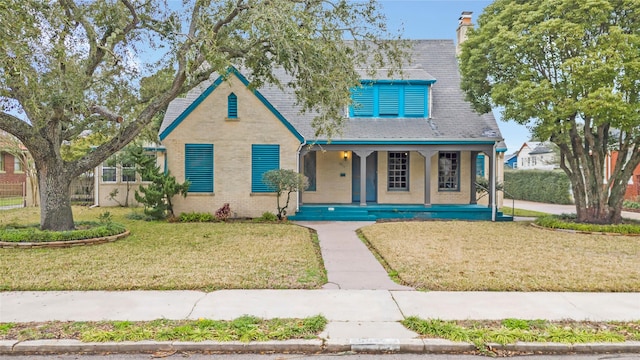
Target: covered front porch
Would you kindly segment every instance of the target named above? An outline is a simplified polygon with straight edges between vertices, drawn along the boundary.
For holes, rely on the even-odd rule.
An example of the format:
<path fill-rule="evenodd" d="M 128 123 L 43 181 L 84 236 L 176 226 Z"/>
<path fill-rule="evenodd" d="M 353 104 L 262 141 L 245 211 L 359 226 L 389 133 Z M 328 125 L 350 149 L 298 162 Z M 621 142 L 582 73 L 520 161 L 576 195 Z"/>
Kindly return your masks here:
<path fill-rule="evenodd" d="M 495 182 L 501 178 L 496 165 L 498 154 L 495 147 L 495 141 L 439 142 L 385 142 L 361 144 L 338 141 L 330 144 L 316 144 L 304 147 L 300 152 L 299 169 L 309 180 L 310 188 L 298 195 L 297 212 L 289 217 L 295 220 L 341 220 L 420 219 L 504 220 L 497 210 L 501 199 L 496 193 Z M 476 176 L 486 177 L 490 186 L 487 196 L 478 205 Z"/>

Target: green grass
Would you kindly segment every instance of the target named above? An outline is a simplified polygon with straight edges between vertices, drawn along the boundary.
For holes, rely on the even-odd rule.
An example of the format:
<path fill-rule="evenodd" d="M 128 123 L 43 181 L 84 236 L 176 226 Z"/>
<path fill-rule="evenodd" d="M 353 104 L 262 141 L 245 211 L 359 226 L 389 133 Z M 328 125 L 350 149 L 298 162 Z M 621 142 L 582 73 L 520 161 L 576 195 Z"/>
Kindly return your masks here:
<path fill-rule="evenodd" d="M 422 290 L 445 291 L 564 291 L 607 292 L 640 292 L 640 238 L 631 236 L 615 236 L 578 234 L 552 231 L 534 228 L 527 222 L 494 223 L 488 222 L 439 221 L 420 222 L 394 222 L 378 223 L 364 227 L 360 231 L 368 245 L 381 259 L 388 272 L 396 276 L 404 284 Z"/>
<path fill-rule="evenodd" d="M 478 349 L 484 349 L 488 343 L 511 344 L 519 341 L 526 342 L 549 342 L 574 344 L 579 343 L 637 341 L 640 337 L 640 321 L 630 322 L 608 322 L 604 323 L 567 321 L 561 322 L 554 322 L 543 320 L 506 319 L 501 321 L 446 321 L 435 319 L 421 319 L 417 317 L 410 317 L 401 322 L 406 327 L 426 338 L 441 338 L 453 341 L 474 343 Z"/>
<path fill-rule="evenodd" d="M 244 316 L 231 321 L 220 321 L 204 319 L 192 320 L 169 320 L 163 319 L 146 322 L 116 321 L 100 322 L 58 322 L 36 323 L 10 323 L 0 324 L 0 339 L 4 340 L 13 339 L 23 341 L 49 339 L 76 339 L 85 342 L 114 342 L 151 340 L 156 341 L 240 341 L 244 342 L 257 341 L 300 339 L 314 339 L 325 327 L 328 321 L 322 315 L 301 319 L 277 319 L 265 320 L 251 316 Z"/>
<path fill-rule="evenodd" d="M 5 206 L 11 206 L 22 205 L 24 201 L 23 197 L 0 197 L 0 207 Z"/>
<path fill-rule="evenodd" d="M 516 208 L 514 209 L 510 207 L 501 207 L 499 211 L 503 212 L 503 214 L 508 215 L 512 215 L 522 217 L 538 217 L 548 215 L 547 213 L 530 210 Z"/>
<path fill-rule="evenodd" d="M 126 238 L 107 244 L 59 249 L 0 249 L 2 256 L 0 263 L 0 291 L 75 290 L 181 290 L 254 289 L 271 288 L 315 289 L 327 282 L 318 244 L 308 229 L 290 224 L 266 224 L 246 222 L 214 223 L 174 223 L 131 220 L 125 216 L 133 210 L 121 208 L 109 208 L 113 221 L 124 225 L 132 234 Z M 39 220 L 39 208 L 23 208 L 0 212 L 0 226 L 12 223 L 33 223 Z M 73 207 L 75 221 L 96 220 L 106 210 L 98 208 Z"/>

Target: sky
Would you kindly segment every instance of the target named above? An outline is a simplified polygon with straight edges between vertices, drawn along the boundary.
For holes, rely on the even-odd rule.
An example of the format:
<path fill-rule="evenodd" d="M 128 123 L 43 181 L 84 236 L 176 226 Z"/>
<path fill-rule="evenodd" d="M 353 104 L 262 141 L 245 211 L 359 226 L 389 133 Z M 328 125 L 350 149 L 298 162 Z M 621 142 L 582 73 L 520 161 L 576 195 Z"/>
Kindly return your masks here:
<path fill-rule="evenodd" d="M 473 11 L 472 22 L 476 25 L 476 20 L 486 6 L 492 2 L 484 0 L 378 0 L 382 7 L 382 12 L 386 15 L 389 30 L 393 33 L 396 29 L 404 29 L 402 33 L 405 39 L 450 39 L 456 42 L 456 31 L 458 24 L 458 20 L 462 11 Z M 519 149 L 524 142 L 529 140 L 530 134 L 527 128 L 514 122 L 508 122 L 502 121 L 499 111 L 493 111 L 508 148 L 507 154 L 511 154 Z"/>

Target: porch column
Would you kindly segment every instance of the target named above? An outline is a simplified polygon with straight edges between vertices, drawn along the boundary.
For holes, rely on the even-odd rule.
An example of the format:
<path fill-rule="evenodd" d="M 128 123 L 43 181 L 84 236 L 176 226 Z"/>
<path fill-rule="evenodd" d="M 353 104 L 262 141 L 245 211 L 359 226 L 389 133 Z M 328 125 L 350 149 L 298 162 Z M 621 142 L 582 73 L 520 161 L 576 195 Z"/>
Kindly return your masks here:
<path fill-rule="evenodd" d="M 431 190 L 431 158 L 436 151 L 430 150 L 419 150 L 418 152 L 425 158 L 424 181 L 424 206 L 431 206 L 430 194 Z"/>
<path fill-rule="evenodd" d="M 369 155 L 374 151 L 372 150 L 360 150 L 356 151 L 352 151 L 360 157 L 360 206 L 366 206 L 366 166 L 366 160 Z"/>
<path fill-rule="evenodd" d="M 488 191 L 489 195 L 488 201 L 489 207 L 490 207 L 494 206 L 495 202 L 495 165 L 495 153 L 487 154 L 488 158 L 489 156 L 489 165 L 490 163 L 489 172 L 489 187 Z"/>
<path fill-rule="evenodd" d="M 471 156 L 471 175 L 470 173 L 471 178 L 470 185 L 471 183 L 470 192 L 470 204 L 477 204 L 476 184 L 477 162 L 477 155 L 480 153 L 477 151 L 472 151 L 470 152 Z"/>
<path fill-rule="evenodd" d="M 298 166 L 297 172 L 300 174 L 304 174 L 304 157 L 309 151 L 309 149 L 305 147 L 301 147 L 301 148 L 298 155 L 297 164 L 297 168 Z M 297 205 L 296 209 L 299 210 L 300 205 L 303 205 L 303 194 L 304 190 L 299 190 L 297 193 Z"/>

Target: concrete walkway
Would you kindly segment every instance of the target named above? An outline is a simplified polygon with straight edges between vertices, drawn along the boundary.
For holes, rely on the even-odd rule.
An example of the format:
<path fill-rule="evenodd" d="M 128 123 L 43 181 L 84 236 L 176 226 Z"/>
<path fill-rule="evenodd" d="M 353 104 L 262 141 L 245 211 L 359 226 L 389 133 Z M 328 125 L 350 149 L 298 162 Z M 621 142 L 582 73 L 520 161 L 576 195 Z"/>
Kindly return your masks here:
<path fill-rule="evenodd" d="M 552 214 L 568 214 L 575 213 L 576 209 L 574 205 L 568 205 L 550 204 L 527 201 L 519 200 L 515 200 L 515 208 L 544 212 Z M 640 220 L 640 213 L 625 211 L 622 212 L 622 217 L 629 219 Z M 511 207 L 513 201 L 509 199 L 505 199 L 503 205 Z"/>
<path fill-rule="evenodd" d="M 311 228 L 317 231 L 322 255 L 328 278 L 328 283 L 322 288 L 330 289 L 375 290 L 414 290 L 413 288 L 400 285 L 390 279 L 387 272 L 356 234 L 356 229 L 373 224 L 373 222 L 295 222 L 299 225 Z"/>

